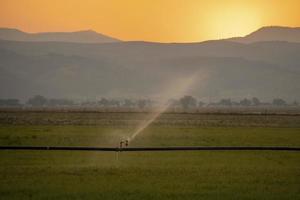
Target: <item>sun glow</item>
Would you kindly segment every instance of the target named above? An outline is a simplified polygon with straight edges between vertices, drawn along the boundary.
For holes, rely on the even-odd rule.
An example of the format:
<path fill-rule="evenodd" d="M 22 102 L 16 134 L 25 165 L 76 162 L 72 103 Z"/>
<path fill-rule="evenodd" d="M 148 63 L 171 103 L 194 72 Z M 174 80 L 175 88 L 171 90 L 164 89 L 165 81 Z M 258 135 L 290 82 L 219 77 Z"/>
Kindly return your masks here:
<path fill-rule="evenodd" d="M 299 0 L 220 0 L 108 0 L 4 0 L 0 0 L 0 27 L 4 27 L 17 28 L 27 32 L 68 31 L 73 31 L 89 29 L 123 40 L 141 40 L 161 42 L 197 42 L 212 39 L 218 39 L 246 35 L 264 26 L 278 25 L 285 26 L 300 26 L 300 14 L 299 10 L 300 4 Z"/>
<path fill-rule="evenodd" d="M 242 36 L 246 35 L 257 29 L 261 27 L 262 25 L 261 19 L 257 11 L 248 7 L 238 7 L 229 7 L 216 10 L 214 13 L 210 13 L 208 17 L 210 19 L 209 22 L 208 27 L 209 34 L 211 38 L 219 39 L 226 38 Z"/>

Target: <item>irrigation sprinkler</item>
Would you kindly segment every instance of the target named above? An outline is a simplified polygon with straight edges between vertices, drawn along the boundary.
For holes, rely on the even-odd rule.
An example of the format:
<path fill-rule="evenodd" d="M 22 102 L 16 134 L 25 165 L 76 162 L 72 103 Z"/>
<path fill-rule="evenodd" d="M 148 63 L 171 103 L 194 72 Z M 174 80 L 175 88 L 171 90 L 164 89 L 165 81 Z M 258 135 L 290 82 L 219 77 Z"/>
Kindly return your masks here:
<path fill-rule="evenodd" d="M 119 148 L 122 149 L 124 143 L 123 139 L 121 142 L 120 140 Z"/>
<path fill-rule="evenodd" d="M 129 142 L 128 140 L 121 140 L 119 144 L 119 149 L 122 149 L 123 147 L 124 144 L 126 148 L 127 146 L 128 148 Z"/>

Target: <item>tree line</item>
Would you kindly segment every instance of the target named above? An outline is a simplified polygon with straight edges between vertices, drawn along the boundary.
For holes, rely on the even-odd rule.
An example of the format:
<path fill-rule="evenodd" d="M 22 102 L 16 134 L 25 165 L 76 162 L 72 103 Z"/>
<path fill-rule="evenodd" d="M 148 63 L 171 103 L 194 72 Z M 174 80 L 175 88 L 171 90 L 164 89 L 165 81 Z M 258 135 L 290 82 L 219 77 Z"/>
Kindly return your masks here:
<path fill-rule="evenodd" d="M 25 106 L 30 107 L 54 107 L 65 106 L 63 107 L 72 106 L 93 107 L 116 108 L 120 107 L 129 108 L 137 108 L 141 109 L 154 107 L 158 105 L 158 102 L 150 99 L 117 99 L 101 98 L 100 100 L 88 101 L 76 101 L 69 99 L 63 99 L 47 98 L 41 95 L 37 95 L 30 98 L 24 103 L 17 99 L 0 99 L 0 107 L 21 107 Z M 272 102 L 264 102 L 260 101 L 257 97 L 250 98 L 245 98 L 239 101 L 234 101 L 229 98 L 221 99 L 216 102 L 211 102 L 209 103 L 197 100 L 196 98 L 192 96 L 186 95 L 181 98 L 177 99 L 171 99 L 166 103 L 169 107 L 173 108 L 192 109 L 211 106 L 211 107 L 220 106 L 241 106 L 245 107 L 250 106 L 297 106 L 299 105 L 297 101 L 290 103 L 286 102 L 284 99 L 278 98 L 273 99 Z"/>

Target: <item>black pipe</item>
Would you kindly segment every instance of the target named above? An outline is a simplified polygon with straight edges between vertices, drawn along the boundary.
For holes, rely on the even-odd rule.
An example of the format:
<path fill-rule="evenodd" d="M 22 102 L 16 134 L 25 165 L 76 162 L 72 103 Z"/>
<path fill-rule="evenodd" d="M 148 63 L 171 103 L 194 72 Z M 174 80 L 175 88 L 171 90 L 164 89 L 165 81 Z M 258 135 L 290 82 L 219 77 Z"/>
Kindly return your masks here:
<path fill-rule="evenodd" d="M 119 151 L 117 150 L 121 148 L 115 147 L 92 147 L 68 146 L 0 146 L 0 150 L 52 150 L 71 151 Z"/>
<path fill-rule="evenodd" d="M 73 146 L 0 146 L 0 150 L 48 150 L 71 151 L 111 151 L 115 152 L 126 151 L 178 151 L 263 151 L 300 151 L 300 147 L 287 147 L 279 146 L 281 147 L 269 146 L 184 146 L 162 147 L 127 147 L 123 148 L 119 147 L 95 147 Z"/>

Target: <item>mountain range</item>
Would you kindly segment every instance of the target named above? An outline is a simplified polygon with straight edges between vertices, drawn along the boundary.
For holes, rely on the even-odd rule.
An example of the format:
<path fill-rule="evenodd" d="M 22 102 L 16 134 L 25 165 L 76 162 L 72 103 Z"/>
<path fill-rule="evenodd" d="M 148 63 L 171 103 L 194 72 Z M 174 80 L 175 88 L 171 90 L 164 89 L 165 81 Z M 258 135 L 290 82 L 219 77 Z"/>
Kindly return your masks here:
<path fill-rule="evenodd" d="M 102 39 L 97 40 L 85 36 L 76 38 L 70 37 L 75 33 L 63 33 L 64 37 L 50 37 L 36 35 L 30 36 L 31 40 L 11 34 L 10 38 L 2 33 L 4 29 L 0 29 L 0 98 L 16 98 L 25 99 L 36 94 L 58 98 L 74 98 L 87 99 L 105 97 L 158 97 L 179 86 L 180 80 L 184 80 L 193 75 L 199 76 L 193 85 L 181 94 L 190 94 L 204 100 L 213 100 L 223 98 L 238 99 L 255 96 L 265 101 L 275 98 L 283 98 L 291 101 L 300 100 L 300 29 L 283 27 L 264 27 L 247 36 L 240 38 L 232 38 L 224 40 L 218 40 L 195 43 L 159 43 L 136 41 L 126 42 L 100 35 Z"/>
<path fill-rule="evenodd" d="M 73 32 L 55 32 L 33 33 L 28 33 L 21 31 L 17 29 L 4 28 L 0 28 L 0 39 L 6 40 L 23 41 L 31 42 L 48 41 L 64 42 L 85 43 L 102 43 L 119 42 L 120 40 L 101 34 L 96 32 L 92 30 L 88 30 Z"/>
<path fill-rule="evenodd" d="M 269 27 L 263 27 L 256 31 L 250 34 L 243 37 L 230 38 L 229 41 L 245 43 L 250 43 L 264 41 L 279 41 L 296 42 L 300 43 L 300 27 L 293 27 L 295 28 L 287 27 L 271 26 Z"/>

